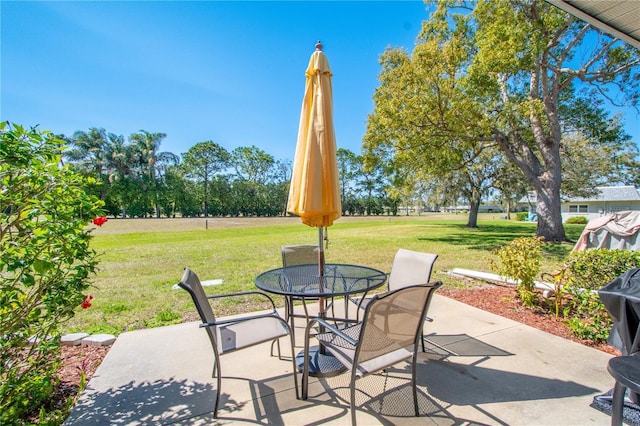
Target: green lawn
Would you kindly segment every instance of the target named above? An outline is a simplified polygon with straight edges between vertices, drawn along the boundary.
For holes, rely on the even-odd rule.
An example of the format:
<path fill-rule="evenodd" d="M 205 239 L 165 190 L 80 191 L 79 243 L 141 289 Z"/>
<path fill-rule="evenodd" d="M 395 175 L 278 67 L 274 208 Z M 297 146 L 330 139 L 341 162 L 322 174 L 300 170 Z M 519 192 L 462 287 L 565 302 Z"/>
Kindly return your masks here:
<path fill-rule="evenodd" d="M 171 288 L 181 277 L 183 268 L 189 265 L 203 280 L 221 279 L 224 284 L 207 288 L 211 292 L 230 292 L 254 289 L 253 278 L 262 271 L 281 266 L 280 246 L 288 244 L 317 244 L 318 230 L 303 225 L 295 218 L 275 219 L 162 219 L 112 220 L 94 231 L 93 247 L 102 254 L 99 271 L 89 292 L 94 298 L 92 307 L 85 310 L 79 309 L 76 316 L 64 327 L 65 331 L 103 332 L 115 334 L 135 329 L 158 326 L 196 319 L 192 302 L 185 291 Z M 457 267 L 490 272 L 491 251 L 518 237 L 535 235 L 535 224 L 495 219 L 497 215 L 480 215 L 478 229 L 466 228 L 466 215 L 432 215 L 367 218 L 342 218 L 329 228 L 329 247 L 326 251 L 327 262 L 362 264 L 389 271 L 395 251 L 400 247 L 440 254 L 434 269 L 435 278 L 444 281 L 446 285 L 460 285 L 458 281 L 443 272 Z M 551 271 L 558 267 L 572 249 L 572 244 L 545 245 L 543 271 Z M 250 299 L 235 305 L 225 305 L 223 313 L 232 313 L 244 308 L 259 309 Z M 584 225 L 565 225 L 568 238 L 576 241 Z"/>

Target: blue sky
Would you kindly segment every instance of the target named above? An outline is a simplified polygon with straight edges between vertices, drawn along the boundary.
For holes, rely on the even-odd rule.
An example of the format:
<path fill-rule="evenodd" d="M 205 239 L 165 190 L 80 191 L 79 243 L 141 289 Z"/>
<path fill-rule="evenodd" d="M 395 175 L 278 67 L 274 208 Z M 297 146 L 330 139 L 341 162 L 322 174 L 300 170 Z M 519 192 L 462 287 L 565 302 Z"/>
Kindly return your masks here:
<path fill-rule="evenodd" d="M 422 21 L 429 17 L 422 1 L 315 1 L 256 2 L 242 1 L 134 1 L 100 2 L 77 1 L 43 2 L 1 0 L 0 4 L 1 24 L 1 56 L 0 119 L 68 135 L 94 127 L 101 127 L 112 133 L 127 136 L 140 130 L 167 133 L 160 150 L 181 154 L 198 142 L 212 140 L 230 151 L 237 147 L 255 145 L 280 160 L 293 160 L 304 84 L 304 72 L 316 41 L 321 40 L 333 71 L 334 110 L 337 146 L 359 152 L 380 69 L 378 58 L 388 45 L 412 50 Z M 637 143 L 640 139 L 640 127 L 637 114 L 630 110 L 624 110 L 627 131 Z"/>
<path fill-rule="evenodd" d="M 304 72 L 317 40 L 322 41 L 333 72 L 335 128 L 338 147 L 359 152 L 380 69 L 378 58 L 387 46 L 402 46 L 411 51 L 422 21 L 428 16 L 422 1 L 386 2 L 247 2 L 187 1 L 59 2 L 15 2 L 3 0 L 1 4 L 2 32 L 1 119 L 69 135 L 78 130 L 101 127 L 109 132 L 126 136 L 140 130 L 167 133 L 160 150 L 181 154 L 198 142 L 212 140 L 230 151 L 239 146 L 256 146 L 281 160 L 293 159 L 304 87 Z"/>

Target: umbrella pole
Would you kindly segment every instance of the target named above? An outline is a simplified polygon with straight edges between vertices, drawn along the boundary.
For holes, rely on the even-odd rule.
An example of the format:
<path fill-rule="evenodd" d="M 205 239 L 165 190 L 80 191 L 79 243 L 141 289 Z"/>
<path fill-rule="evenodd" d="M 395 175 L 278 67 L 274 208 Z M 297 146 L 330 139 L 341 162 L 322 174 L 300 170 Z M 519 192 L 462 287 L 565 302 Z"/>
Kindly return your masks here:
<path fill-rule="evenodd" d="M 318 264 L 319 286 L 320 293 L 322 293 L 324 289 L 325 265 L 325 261 L 323 239 L 323 227 L 319 227 L 319 234 L 318 244 L 319 248 L 318 257 Z M 319 306 L 319 317 L 324 320 L 326 318 L 325 305 L 325 298 L 320 296 L 318 300 Z M 319 353 L 324 356 L 325 352 L 325 347 L 320 343 Z M 324 333 L 324 326 L 320 325 L 320 333 Z"/>
<path fill-rule="evenodd" d="M 324 287 L 325 265 L 325 261 L 323 239 L 323 227 L 319 227 L 319 237 L 318 244 L 319 248 L 318 257 L 318 271 L 320 288 L 320 292 L 322 292 Z M 319 316 L 324 319 L 325 317 L 325 300 L 322 296 L 319 299 Z"/>

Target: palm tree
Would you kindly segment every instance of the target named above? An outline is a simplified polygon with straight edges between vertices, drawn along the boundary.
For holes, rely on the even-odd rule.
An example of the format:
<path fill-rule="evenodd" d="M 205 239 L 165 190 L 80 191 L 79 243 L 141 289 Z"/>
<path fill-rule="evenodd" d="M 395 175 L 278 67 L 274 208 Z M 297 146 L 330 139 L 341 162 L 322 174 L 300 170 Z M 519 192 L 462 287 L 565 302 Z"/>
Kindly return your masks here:
<path fill-rule="evenodd" d="M 109 142 L 105 154 L 106 163 L 108 168 L 108 180 L 114 193 L 120 201 L 122 217 L 126 218 L 126 212 L 127 200 L 130 198 L 129 189 L 132 180 L 137 177 L 135 166 L 139 159 L 138 151 L 131 145 L 127 145 L 123 136 L 109 133 L 108 138 Z"/>
<path fill-rule="evenodd" d="M 147 169 L 144 174 L 148 180 L 151 189 L 156 215 L 156 217 L 160 218 L 160 213 L 157 182 L 156 165 L 159 155 L 168 153 L 163 153 L 157 154 L 162 140 L 166 137 L 166 133 L 151 133 L 141 129 L 138 133 L 132 134 L 129 139 L 134 145 L 140 154 L 140 163 L 142 167 Z"/>
<path fill-rule="evenodd" d="M 105 152 L 109 142 L 104 128 L 90 128 L 88 132 L 80 131 L 76 131 L 71 138 L 67 139 L 70 145 L 70 149 L 65 152 L 64 156 L 78 168 L 81 173 L 95 177 L 96 180 L 103 183 L 99 189 L 99 195 L 100 199 L 104 200 L 107 194 L 108 187 L 107 183 L 108 179 L 104 171 L 106 166 Z"/>

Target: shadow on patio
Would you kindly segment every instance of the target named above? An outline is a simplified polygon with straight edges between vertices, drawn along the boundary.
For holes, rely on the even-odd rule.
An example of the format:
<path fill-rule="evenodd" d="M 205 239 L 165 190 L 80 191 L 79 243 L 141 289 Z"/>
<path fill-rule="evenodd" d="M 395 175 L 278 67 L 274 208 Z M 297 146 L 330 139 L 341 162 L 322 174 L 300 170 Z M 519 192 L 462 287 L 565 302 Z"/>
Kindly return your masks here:
<path fill-rule="evenodd" d="M 400 363 L 385 375 L 368 376 L 357 382 L 358 423 L 397 425 L 522 424 L 609 424 L 610 417 L 590 407 L 593 397 L 610 389 L 614 382 L 605 369 L 610 355 L 443 297 L 435 297 L 429 314 L 435 321 L 424 326 L 428 339 L 451 352 L 427 345 L 427 352 L 419 356 L 418 377 L 420 418 L 413 417 L 409 367 Z M 349 424 L 348 395 L 348 374 L 311 380 L 308 401 L 296 400 L 290 361 L 269 356 L 269 343 L 222 357 L 223 391 L 219 419 L 213 419 L 214 381 L 211 377 L 212 353 L 206 334 L 195 322 L 125 333 L 119 337 L 78 402 L 66 424 L 219 424 L 230 423 L 290 425 Z"/>

